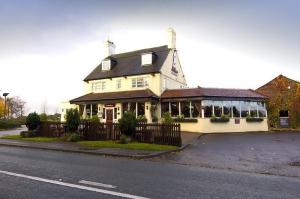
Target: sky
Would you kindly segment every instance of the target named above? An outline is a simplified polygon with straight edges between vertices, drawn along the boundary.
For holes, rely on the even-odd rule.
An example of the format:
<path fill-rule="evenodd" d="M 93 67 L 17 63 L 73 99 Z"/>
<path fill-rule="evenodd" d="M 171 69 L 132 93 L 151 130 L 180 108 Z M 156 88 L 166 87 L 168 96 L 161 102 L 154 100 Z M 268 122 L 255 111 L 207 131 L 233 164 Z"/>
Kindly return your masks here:
<path fill-rule="evenodd" d="M 238 0 L 180 1 L 174 0 L 170 1 L 114 0 L 105 1 L 97 0 L 0 0 L 0 90 L 10 93 L 10 96 L 19 96 L 27 102 L 26 107 L 27 112 L 35 111 L 41 112 L 45 109 L 48 114 L 59 111 L 59 105 L 61 101 L 66 101 L 82 95 L 84 91 L 83 79 L 100 63 L 104 56 L 103 42 L 108 39 L 116 43 L 116 52 L 119 53 L 144 48 L 159 46 L 167 44 L 167 28 L 171 27 L 176 30 L 178 55 L 189 87 L 247 88 L 256 89 L 281 74 L 300 81 L 300 1 L 294 0 Z"/>

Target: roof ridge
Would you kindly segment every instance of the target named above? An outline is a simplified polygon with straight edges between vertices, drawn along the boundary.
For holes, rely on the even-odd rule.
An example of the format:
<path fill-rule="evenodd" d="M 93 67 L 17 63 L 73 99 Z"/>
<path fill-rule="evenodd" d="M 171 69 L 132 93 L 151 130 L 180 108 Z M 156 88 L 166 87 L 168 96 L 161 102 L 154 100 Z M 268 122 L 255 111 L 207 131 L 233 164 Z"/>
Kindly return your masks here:
<path fill-rule="evenodd" d="M 128 57 L 132 57 L 130 56 L 125 56 L 127 54 L 132 54 L 137 53 L 141 51 L 149 50 L 150 51 L 154 49 L 165 47 L 167 47 L 167 45 L 163 45 L 161 46 L 153 47 L 149 48 L 145 48 L 137 50 L 124 52 L 123 53 L 113 54 L 104 58 L 105 59 L 110 58 L 114 58 L 114 56 L 118 56 L 118 58 Z M 167 51 L 170 49 L 165 49 L 163 50 L 159 50 L 155 52 L 158 52 Z M 131 55 L 134 56 L 136 55 Z M 124 56 L 122 56 L 123 54 Z"/>

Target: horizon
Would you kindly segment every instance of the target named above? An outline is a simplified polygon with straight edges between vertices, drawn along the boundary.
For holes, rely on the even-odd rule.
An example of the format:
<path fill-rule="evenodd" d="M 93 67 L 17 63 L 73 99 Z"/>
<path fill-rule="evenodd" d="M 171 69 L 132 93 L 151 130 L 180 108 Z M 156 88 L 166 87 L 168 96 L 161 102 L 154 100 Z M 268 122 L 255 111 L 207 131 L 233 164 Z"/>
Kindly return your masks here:
<path fill-rule="evenodd" d="M 3 28 L 0 33 L 0 64 L 2 75 L 0 82 L 2 92 L 9 92 L 11 96 L 18 96 L 27 102 L 26 107 L 26 113 L 36 111 L 41 113 L 46 106 L 48 114 L 58 112 L 60 102 L 70 100 L 83 94 L 83 79 L 103 60 L 103 41 L 110 39 L 116 46 L 116 53 L 120 53 L 167 44 L 167 27 L 173 27 L 176 32 L 178 55 L 189 87 L 235 88 L 240 89 L 255 89 L 265 84 L 281 74 L 297 81 L 300 80 L 299 64 L 300 60 L 299 52 L 300 34 L 299 22 L 300 16 L 297 10 L 300 4 L 295 1 L 278 1 L 274 2 L 270 0 L 243 2 L 231 0 L 225 2 L 216 0 L 208 2 L 204 1 L 183 3 L 179 1 L 168 1 L 164 2 L 154 1 L 142 3 L 138 1 L 71 1 L 66 0 L 58 1 L 45 1 L 29 0 L 25 2 L 18 0 L 2 1 L 0 7 L 0 22 Z M 174 16 L 170 17 L 170 11 L 176 12 Z"/>

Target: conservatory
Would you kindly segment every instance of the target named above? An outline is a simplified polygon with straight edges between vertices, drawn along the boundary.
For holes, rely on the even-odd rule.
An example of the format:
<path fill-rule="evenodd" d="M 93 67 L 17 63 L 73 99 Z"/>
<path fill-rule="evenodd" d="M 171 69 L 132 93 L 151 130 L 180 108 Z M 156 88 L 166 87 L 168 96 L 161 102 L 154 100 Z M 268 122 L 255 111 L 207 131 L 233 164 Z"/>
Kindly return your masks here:
<path fill-rule="evenodd" d="M 176 122 L 180 122 L 182 131 L 209 133 L 226 132 L 268 131 L 267 119 L 267 114 L 265 102 L 265 97 L 251 90 L 235 89 L 223 89 L 201 88 L 195 88 L 193 89 L 186 89 L 168 90 L 163 93 L 161 97 L 161 115 L 167 112 L 169 112 Z"/>

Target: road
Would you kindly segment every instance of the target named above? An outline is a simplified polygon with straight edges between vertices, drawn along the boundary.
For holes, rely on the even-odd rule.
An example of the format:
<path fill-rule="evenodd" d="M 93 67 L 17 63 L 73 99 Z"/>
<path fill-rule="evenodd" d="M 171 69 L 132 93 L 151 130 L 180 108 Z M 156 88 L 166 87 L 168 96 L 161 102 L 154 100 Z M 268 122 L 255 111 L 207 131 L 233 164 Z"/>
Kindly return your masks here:
<path fill-rule="evenodd" d="M 300 178 L 294 178 L 226 171 L 212 169 L 147 160 L 131 160 L 123 158 L 114 158 L 80 154 L 49 151 L 9 147 L 0 146 L 0 199 L 17 199 L 37 198 L 41 199 L 82 198 L 94 199 L 123 198 L 134 198 L 138 199 L 149 198 L 175 199 L 190 198 L 260 198 L 266 199 L 271 198 L 300 198 Z M 85 184 L 79 182 L 85 182 Z"/>
<path fill-rule="evenodd" d="M 27 130 L 27 127 L 24 125 L 23 125 L 19 128 L 12 129 L 8 130 L 0 130 L 0 137 L 7 135 L 19 135 L 21 131 L 23 131 Z"/>

